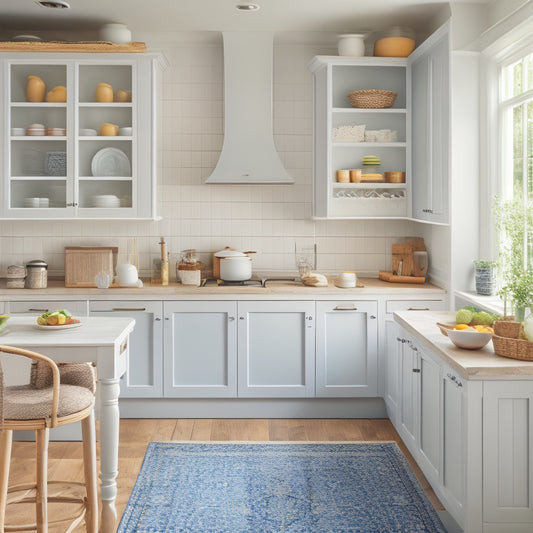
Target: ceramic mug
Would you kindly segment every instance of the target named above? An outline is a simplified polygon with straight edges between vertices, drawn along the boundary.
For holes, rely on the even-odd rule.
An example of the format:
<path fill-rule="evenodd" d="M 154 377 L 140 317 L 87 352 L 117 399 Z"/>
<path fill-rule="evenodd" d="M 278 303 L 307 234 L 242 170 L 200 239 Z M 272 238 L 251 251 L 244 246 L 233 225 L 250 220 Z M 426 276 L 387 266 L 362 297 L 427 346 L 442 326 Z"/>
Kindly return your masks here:
<path fill-rule="evenodd" d="M 100 135 L 103 136 L 115 136 L 118 134 L 119 126 L 117 125 L 112 124 L 108 123 L 105 123 L 101 125 L 100 130 Z"/>
<path fill-rule="evenodd" d="M 103 82 L 97 84 L 95 95 L 96 102 L 107 103 L 113 102 L 113 89 L 111 85 Z"/>

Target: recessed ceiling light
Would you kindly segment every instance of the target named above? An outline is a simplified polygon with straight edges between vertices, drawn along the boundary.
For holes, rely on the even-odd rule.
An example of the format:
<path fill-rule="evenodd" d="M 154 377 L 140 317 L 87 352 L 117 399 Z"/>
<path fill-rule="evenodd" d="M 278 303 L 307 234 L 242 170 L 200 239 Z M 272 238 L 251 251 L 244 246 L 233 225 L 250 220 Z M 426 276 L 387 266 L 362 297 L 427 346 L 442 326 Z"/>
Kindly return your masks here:
<path fill-rule="evenodd" d="M 243 11 L 258 11 L 260 8 L 260 6 L 256 4 L 250 3 L 248 4 L 240 4 L 236 5 L 236 9 Z"/>
<path fill-rule="evenodd" d="M 61 0 L 35 0 L 35 2 L 41 6 L 46 8 L 59 9 L 69 9 L 70 5 L 65 1 Z"/>

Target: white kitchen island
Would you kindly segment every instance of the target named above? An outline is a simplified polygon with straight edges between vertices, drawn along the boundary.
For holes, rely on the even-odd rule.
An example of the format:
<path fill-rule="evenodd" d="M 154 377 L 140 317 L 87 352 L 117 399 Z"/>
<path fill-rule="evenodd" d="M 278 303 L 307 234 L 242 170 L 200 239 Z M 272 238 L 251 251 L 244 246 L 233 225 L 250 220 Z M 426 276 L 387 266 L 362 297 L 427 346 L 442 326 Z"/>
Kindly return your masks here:
<path fill-rule="evenodd" d="M 420 312 L 400 311 L 393 316 L 397 325 L 395 346 L 389 356 L 386 402 L 389 417 L 443 504 L 466 533 L 524 533 L 533 531 L 533 362 L 504 358 L 495 354 L 491 342 L 481 350 L 465 350 L 457 348 L 440 331 L 435 322 L 455 324 L 455 312 Z"/>
<path fill-rule="evenodd" d="M 98 380 L 97 403 L 100 421 L 101 465 L 100 471 L 102 511 L 101 526 L 100 530 L 104 533 L 114 532 L 117 516 L 115 504 L 117 492 L 119 425 L 120 420 L 118 399 L 120 390 L 119 381 L 127 368 L 129 348 L 129 335 L 134 330 L 135 321 L 130 318 L 82 317 L 80 327 L 70 329 L 44 330 L 38 327 L 33 316 L 14 316 L 9 319 L 6 328 L 0 336 L 0 344 L 21 347 L 40 352 L 57 361 L 91 361 L 96 363 Z"/>

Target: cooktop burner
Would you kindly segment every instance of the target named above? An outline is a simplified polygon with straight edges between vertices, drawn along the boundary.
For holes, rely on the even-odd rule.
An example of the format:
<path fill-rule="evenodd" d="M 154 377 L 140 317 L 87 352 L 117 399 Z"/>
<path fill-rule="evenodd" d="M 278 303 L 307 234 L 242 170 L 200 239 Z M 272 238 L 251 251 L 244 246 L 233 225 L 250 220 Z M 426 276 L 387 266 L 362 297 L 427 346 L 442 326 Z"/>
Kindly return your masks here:
<path fill-rule="evenodd" d="M 229 281 L 218 279 L 211 278 L 205 280 L 204 286 L 208 285 L 227 286 L 263 286 L 263 279 L 253 279 L 242 281 Z"/>

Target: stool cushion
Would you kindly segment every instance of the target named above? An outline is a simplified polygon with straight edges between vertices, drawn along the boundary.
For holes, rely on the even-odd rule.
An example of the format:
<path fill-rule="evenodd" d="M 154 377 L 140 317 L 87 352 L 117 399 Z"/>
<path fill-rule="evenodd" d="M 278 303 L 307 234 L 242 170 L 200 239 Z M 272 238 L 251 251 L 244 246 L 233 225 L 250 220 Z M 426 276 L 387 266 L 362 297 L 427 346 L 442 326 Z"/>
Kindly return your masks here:
<path fill-rule="evenodd" d="M 34 389 L 29 385 L 23 385 L 21 386 L 15 386 L 5 387 L 4 391 L 3 408 L 3 414 L 4 420 L 29 420 L 50 418 L 53 393 L 53 388 Z M 71 385 L 62 384 L 60 387 L 59 396 L 58 417 L 62 417 L 70 415 L 80 411 L 93 404 L 94 399 L 94 395 L 88 388 Z"/>

